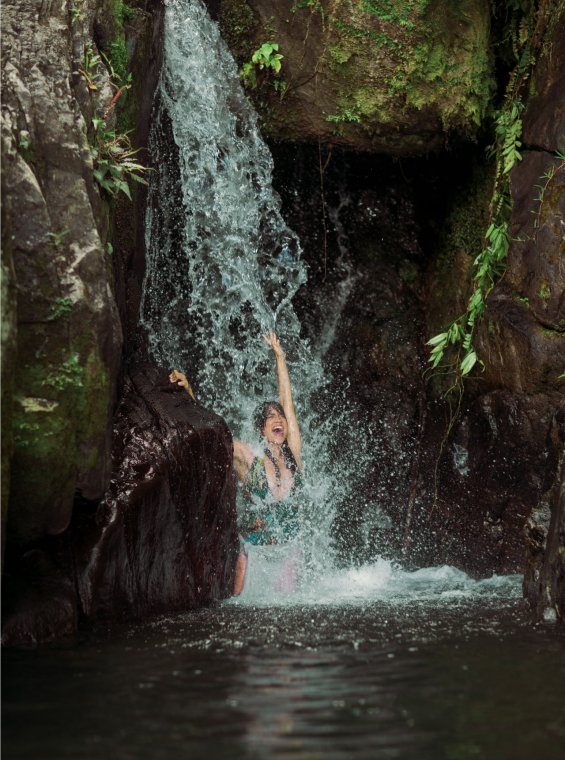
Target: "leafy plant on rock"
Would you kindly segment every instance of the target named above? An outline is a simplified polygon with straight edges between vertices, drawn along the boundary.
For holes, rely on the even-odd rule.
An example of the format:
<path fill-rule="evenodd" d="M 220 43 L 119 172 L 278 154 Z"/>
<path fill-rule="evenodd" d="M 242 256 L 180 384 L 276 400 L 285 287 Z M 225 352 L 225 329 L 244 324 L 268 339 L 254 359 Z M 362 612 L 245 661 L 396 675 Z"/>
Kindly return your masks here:
<path fill-rule="evenodd" d="M 273 85 L 276 91 L 282 94 L 286 91 L 286 83 L 280 79 L 280 74 L 283 56 L 279 51 L 279 45 L 275 42 L 265 42 L 252 55 L 251 60 L 243 64 L 240 75 L 244 85 L 252 89 L 256 89 L 258 85 L 257 74 L 257 70 L 262 71 L 272 72 L 274 75 Z"/>
<path fill-rule="evenodd" d="M 486 300 L 494 285 L 503 273 L 509 245 L 508 227 L 511 205 L 509 182 L 509 174 L 521 157 L 519 152 L 522 126 L 521 115 L 523 107 L 519 101 L 515 101 L 495 115 L 495 142 L 489 152 L 496 157 L 496 179 L 491 204 L 491 222 L 485 234 L 484 246 L 474 260 L 472 274 L 473 289 L 468 300 L 466 311 L 451 323 L 446 330 L 432 337 L 427 343 L 431 348 L 429 360 L 433 369 L 445 363 L 445 368 L 453 373 L 456 387 L 459 381 L 469 374 L 479 360 L 473 344 L 476 329 L 485 312 Z"/>
<path fill-rule="evenodd" d="M 121 190 L 130 200 L 132 199 L 129 180 L 142 184 L 148 184 L 142 175 L 147 169 L 135 159 L 140 149 L 133 149 L 129 134 L 122 134 L 108 128 L 103 118 L 95 117 L 92 121 L 94 128 L 95 141 L 90 149 L 94 165 L 94 177 L 102 188 L 111 195 L 116 196 Z"/>

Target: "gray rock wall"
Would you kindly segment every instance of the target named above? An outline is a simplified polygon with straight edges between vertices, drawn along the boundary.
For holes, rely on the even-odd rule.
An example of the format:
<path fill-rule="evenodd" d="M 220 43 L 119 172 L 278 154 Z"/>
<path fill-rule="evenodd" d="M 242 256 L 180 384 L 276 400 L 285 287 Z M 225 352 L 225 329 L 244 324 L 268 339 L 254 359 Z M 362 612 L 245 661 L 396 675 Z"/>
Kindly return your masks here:
<path fill-rule="evenodd" d="M 100 66 L 94 91 L 84 76 L 86 44 L 92 43 L 92 31 L 97 8 L 95 0 L 76 3 L 77 15 L 66 2 L 8 1 L 3 4 L 3 49 L 2 72 L 3 244 L 4 268 L 14 274 L 15 309 L 7 314 L 8 332 L 17 336 L 15 350 L 3 353 L 3 376 L 14 389 L 6 433 L 13 441 L 10 473 L 8 537 L 22 546 L 47 534 L 59 534 L 68 526 L 76 490 L 89 500 L 101 497 L 109 477 L 110 420 L 121 353 L 121 328 L 113 292 L 113 263 L 107 247 L 109 232 L 108 203 L 94 179 L 91 149 L 93 116 L 104 111 L 112 97 L 108 74 Z"/>

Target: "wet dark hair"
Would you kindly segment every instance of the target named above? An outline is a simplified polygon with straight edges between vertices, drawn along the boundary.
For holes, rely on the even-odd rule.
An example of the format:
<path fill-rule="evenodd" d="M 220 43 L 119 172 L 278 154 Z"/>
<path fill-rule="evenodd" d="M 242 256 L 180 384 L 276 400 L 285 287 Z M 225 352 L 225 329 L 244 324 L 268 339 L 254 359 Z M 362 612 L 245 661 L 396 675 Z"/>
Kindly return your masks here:
<path fill-rule="evenodd" d="M 286 415 L 282 406 L 278 401 L 267 401 L 257 408 L 254 417 L 254 421 L 255 427 L 259 434 L 262 435 L 270 410 L 274 408 L 286 421 Z M 293 454 L 287 441 L 285 440 L 281 447 L 285 462 L 289 470 L 294 474 L 297 472 L 298 467 Z M 266 453 L 268 457 L 270 452 Z"/>
<path fill-rule="evenodd" d="M 277 411 L 280 415 L 286 419 L 286 415 L 282 406 L 279 402 L 273 401 L 267 401 L 257 408 L 254 415 L 254 424 L 257 431 L 262 435 L 270 410 L 273 409 Z"/>

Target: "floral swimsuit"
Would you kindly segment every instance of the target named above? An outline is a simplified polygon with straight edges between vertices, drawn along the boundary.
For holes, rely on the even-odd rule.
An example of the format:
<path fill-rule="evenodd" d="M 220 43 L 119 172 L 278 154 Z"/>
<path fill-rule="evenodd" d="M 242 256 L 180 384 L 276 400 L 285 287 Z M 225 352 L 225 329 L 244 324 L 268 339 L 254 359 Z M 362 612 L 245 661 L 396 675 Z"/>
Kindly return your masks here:
<path fill-rule="evenodd" d="M 296 537 L 299 529 L 299 508 L 295 496 L 302 483 L 300 472 L 295 472 L 293 485 L 288 496 L 284 499 L 278 501 L 273 498 L 269 488 L 265 467 L 265 461 L 256 456 L 249 469 L 244 486 L 248 504 L 243 515 L 240 526 L 241 533 L 244 541 L 256 545 L 276 544 L 285 543 Z M 260 527 L 255 526 L 260 520 Z"/>

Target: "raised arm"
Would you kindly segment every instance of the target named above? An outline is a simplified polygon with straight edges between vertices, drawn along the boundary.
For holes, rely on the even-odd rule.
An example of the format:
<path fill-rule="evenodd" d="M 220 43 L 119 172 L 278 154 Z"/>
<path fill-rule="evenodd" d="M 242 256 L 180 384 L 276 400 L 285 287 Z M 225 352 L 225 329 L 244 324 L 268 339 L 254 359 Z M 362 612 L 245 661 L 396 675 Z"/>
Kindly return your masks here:
<path fill-rule="evenodd" d="M 288 426 L 288 432 L 287 441 L 298 466 L 299 470 L 302 468 L 301 455 L 301 438 L 300 431 L 294 407 L 290 378 L 286 362 L 285 355 L 279 340 L 274 331 L 271 331 L 262 337 L 275 353 L 278 386 L 279 400 L 284 410 Z"/>

